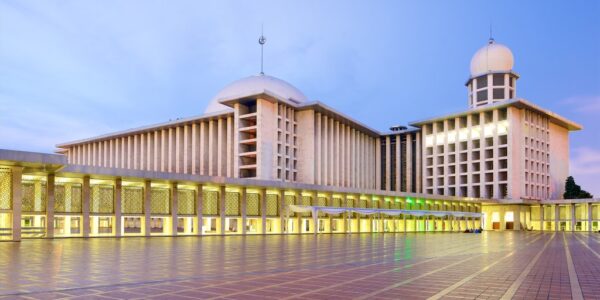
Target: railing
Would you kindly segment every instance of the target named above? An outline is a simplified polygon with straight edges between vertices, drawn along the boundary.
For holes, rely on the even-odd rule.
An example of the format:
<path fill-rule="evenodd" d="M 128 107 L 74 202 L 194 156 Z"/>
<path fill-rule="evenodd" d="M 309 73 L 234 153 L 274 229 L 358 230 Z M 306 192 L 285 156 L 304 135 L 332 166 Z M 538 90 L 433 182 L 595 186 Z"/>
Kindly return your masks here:
<path fill-rule="evenodd" d="M 2 239 L 2 237 L 6 237 L 7 236 L 11 237 L 12 235 L 12 228 L 0 228 L 0 239 Z"/>
<path fill-rule="evenodd" d="M 44 227 L 22 227 L 21 229 L 21 233 L 22 237 L 26 238 L 29 237 L 44 237 L 46 234 L 46 228 Z"/>

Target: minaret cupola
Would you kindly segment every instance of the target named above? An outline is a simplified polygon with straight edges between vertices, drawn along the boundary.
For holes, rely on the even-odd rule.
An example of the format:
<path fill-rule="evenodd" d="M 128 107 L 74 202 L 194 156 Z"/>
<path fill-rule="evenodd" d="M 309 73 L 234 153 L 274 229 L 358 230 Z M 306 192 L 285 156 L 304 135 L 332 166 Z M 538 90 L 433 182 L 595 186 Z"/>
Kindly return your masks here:
<path fill-rule="evenodd" d="M 511 50 L 506 46 L 502 44 L 496 43 L 494 39 L 490 38 L 487 44 L 476 52 L 471 60 L 470 69 L 470 77 L 466 84 L 469 96 L 469 104 L 470 108 L 474 108 L 507 100 L 512 99 L 516 97 L 516 81 L 519 76 L 513 72 L 514 58 Z"/>

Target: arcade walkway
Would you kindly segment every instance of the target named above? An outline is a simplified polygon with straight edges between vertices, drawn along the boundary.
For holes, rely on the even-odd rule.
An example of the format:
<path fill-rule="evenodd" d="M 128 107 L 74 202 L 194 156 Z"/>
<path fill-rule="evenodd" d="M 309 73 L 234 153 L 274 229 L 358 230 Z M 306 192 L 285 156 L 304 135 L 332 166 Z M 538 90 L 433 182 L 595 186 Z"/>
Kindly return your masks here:
<path fill-rule="evenodd" d="M 399 299 L 463 299 L 486 298 L 552 299 L 593 298 L 600 294 L 600 233 L 486 232 L 482 234 L 451 233 L 437 234 L 379 234 L 276 236 L 256 236 L 153 238 L 28 240 L 18 243 L 0 243 L 0 294 L 10 299 L 127 299 L 140 298 L 181 299 L 204 298 L 251 299 L 288 299 L 292 298 L 317 299 Z"/>

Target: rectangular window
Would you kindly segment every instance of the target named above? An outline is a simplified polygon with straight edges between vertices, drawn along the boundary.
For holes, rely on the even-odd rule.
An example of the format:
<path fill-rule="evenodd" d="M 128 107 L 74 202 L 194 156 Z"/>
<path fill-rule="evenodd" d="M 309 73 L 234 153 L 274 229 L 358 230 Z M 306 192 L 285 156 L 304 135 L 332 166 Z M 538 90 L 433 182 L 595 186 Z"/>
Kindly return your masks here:
<path fill-rule="evenodd" d="M 488 82 L 487 75 L 486 75 L 476 78 L 477 85 L 477 89 L 480 89 L 488 86 Z"/>
<path fill-rule="evenodd" d="M 502 86 L 506 83 L 504 83 L 505 75 L 503 74 L 494 74 L 493 77 L 493 85 L 496 86 Z"/>
<path fill-rule="evenodd" d="M 504 88 L 494 88 L 493 91 L 493 99 L 504 99 L 505 95 L 504 90 Z"/>
<path fill-rule="evenodd" d="M 485 90 L 478 91 L 477 94 L 477 101 L 479 102 L 488 100 L 487 93 L 487 89 L 483 89 Z"/>

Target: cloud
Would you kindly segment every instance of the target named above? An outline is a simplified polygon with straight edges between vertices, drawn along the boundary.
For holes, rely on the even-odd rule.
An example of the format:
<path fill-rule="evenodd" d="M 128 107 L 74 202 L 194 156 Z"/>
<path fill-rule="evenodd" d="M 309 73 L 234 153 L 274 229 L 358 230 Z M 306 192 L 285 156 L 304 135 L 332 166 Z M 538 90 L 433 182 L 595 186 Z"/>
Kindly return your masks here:
<path fill-rule="evenodd" d="M 595 96 L 576 96 L 570 97 L 562 101 L 562 103 L 568 106 L 572 107 L 572 111 L 585 114 L 595 114 L 600 112 L 600 95 Z"/>
<path fill-rule="evenodd" d="M 580 147 L 572 149 L 570 168 L 570 172 L 578 184 L 582 186 L 582 189 L 589 191 L 597 197 L 600 196 L 600 185 L 598 185 L 598 179 L 600 176 L 600 150 L 587 147 Z"/>
<path fill-rule="evenodd" d="M 571 170 L 573 174 L 588 175 L 600 175 L 600 151 L 592 148 L 586 147 L 580 147 L 574 149 L 571 161 Z"/>

